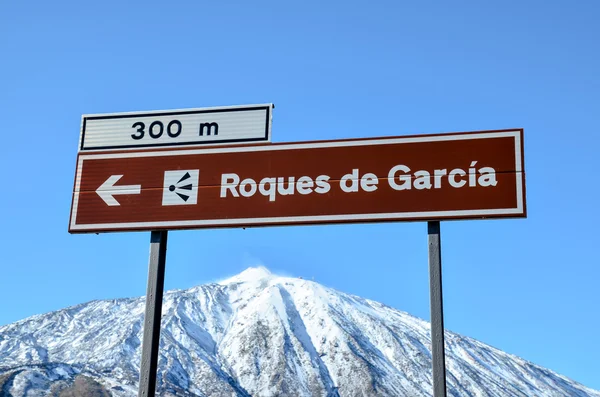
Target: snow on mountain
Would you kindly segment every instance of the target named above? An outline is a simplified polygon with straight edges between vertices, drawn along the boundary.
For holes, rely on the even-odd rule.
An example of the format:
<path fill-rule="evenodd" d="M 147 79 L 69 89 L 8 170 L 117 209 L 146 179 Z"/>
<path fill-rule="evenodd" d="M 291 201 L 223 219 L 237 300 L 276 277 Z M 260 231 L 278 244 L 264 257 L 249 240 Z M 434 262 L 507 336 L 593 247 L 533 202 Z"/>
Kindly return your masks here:
<path fill-rule="evenodd" d="M 188 289 L 166 292 L 164 300 L 158 382 L 158 391 L 160 396 L 296 396 L 430 396 L 432 388 L 429 323 L 379 303 L 333 290 L 311 281 L 274 275 L 264 268 L 251 268 L 227 280 Z M 54 312 L 35 316 L 0 328 L 0 394 L 17 397 L 36 396 L 136 396 L 141 349 L 144 298 L 90 302 Z M 448 396 L 581 396 L 600 397 L 599 393 L 556 373 L 467 337 L 446 331 Z"/>

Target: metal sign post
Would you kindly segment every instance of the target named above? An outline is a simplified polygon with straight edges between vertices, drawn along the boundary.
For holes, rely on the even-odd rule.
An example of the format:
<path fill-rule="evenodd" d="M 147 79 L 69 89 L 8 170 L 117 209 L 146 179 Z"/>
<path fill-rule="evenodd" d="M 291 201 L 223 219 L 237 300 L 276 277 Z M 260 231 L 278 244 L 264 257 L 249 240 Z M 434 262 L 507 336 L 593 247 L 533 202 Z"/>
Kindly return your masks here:
<path fill-rule="evenodd" d="M 428 248 L 429 258 L 430 292 L 431 324 L 431 343 L 433 375 L 433 397 L 446 397 L 446 377 L 445 362 L 444 339 L 443 305 L 442 286 L 441 255 L 440 221 L 428 221 Z"/>
<path fill-rule="evenodd" d="M 159 351 L 160 330 L 162 310 L 162 303 L 164 287 L 165 268 L 168 231 L 151 231 L 151 237 L 149 267 L 146 302 L 142 350 L 142 354 L 138 397 L 154 397 L 156 388 L 157 366 Z"/>

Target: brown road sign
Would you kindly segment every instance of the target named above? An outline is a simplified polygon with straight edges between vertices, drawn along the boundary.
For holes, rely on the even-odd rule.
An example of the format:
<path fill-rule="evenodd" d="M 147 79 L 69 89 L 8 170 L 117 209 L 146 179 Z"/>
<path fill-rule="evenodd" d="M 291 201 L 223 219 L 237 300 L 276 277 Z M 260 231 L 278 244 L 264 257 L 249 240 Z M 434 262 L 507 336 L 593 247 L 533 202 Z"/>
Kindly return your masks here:
<path fill-rule="evenodd" d="M 487 218 L 526 217 L 523 130 L 510 130 L 368 139 L 290 143 L 254 146 L 201 149 L 79 154 L 69 229 L 70 233 L 142 230 L 155 230 L 275 225 Z"/>

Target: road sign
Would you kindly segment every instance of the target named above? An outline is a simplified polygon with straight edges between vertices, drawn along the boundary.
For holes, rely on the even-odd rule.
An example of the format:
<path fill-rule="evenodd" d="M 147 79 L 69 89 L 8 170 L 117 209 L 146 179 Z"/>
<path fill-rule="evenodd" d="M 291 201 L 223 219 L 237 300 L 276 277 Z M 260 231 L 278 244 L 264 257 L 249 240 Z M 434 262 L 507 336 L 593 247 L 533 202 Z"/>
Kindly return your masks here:
<path fill-rule="evenodd" d="M 112 153 L 79 153 L 69 231 L 73 233 L 113 231 L 187 229 L 192 228 L 415 220 L 520 217 L 526 216 L 522 137 L 522 129 L 369 139 L 293 143 L 230 147 Z"/>
<path fill-rule="evenodd" d="M 79 151 L 137 150 L 144 148 L 232 143 L 266 142 L 270 141 L 271 128 L 272 104 L 250 105 L 243 106 L 144 112 L 84 115 L 82 119 L 82 125 Z"/>

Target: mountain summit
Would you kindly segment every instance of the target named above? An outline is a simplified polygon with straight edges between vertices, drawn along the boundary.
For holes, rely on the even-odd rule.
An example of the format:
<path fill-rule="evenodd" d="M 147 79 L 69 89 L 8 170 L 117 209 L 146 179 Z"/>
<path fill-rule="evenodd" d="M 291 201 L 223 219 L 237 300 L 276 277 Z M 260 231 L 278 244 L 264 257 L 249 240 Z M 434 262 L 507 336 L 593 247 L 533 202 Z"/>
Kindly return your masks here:
<path fill-rule="evenodd" d="M 249 283 L 253 283 L 260 282 L 267 279 L 270 279 L 277 276 L 273 275 L 266 267 L 260 266 L 258 267 L 251 267 L 245 270 L 237 275 L 219 282 L 219 284 L 225 285 L 235 283 L 245 282 Z"/>
<path fill-rule="evenodd" d="M 160 396 L 260 397 L 277 396 L 407 396 L 412 397 L 431 396 L 432 390 L 429 323 L 379 303 L 333 290 L 311 281 L 274 275 L 264 268 L 251 268 L 224 281 L 166 293 L 164 299 L 157 389 Z M 135 298 L 91 302 L 26 319 L 0 328 L 0 396 L 136 396 L 139 369 L 145 299 Z M 446 331 L 447 373 L 449 396 L 581 396 L 600 397 L 600 392 L 589 389 L 565 377 L 467 337 Z"/>

